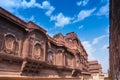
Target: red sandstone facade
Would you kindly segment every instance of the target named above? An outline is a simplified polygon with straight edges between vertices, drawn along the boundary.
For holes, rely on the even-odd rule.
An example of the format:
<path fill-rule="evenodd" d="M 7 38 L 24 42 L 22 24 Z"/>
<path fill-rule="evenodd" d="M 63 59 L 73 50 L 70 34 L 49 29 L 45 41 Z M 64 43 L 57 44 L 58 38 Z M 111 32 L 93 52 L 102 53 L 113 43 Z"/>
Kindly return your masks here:
<path fill-rule="evenodd" d="M 50 37 L 50 36 L 46 34 L 46 30 L 45 30 L 31 21 L 27 23 L 3 9 L 1 7 L 0 9 L 0 75 L 6 75 L 25 76 L 29 76 L 48 77 L 76 77 L 81 78 L 82 75 L 90 75 L 89 68 L 88 60 L 88 56 L 80 41 L 77 37 L 77 35 L 73 32 L 69 33 L 64 36 L 61 34 L 60 33 L 55 35 L 54 37 Z"/>
<path fill-rule="evenodd" d="M 91 80 L 107 80 L 104 78 L 106 78 L 104 74 L 102 73 L 102 69 L 101 64 L 99 64 L 97 60 L 93 60 L 95 61 L 89 61 L 89 70 L 91 74 L 92 78 Z"/>
<path fill-rule="evenodd" d="M 89 70 L 91 74 L 102 74 L 102 69 L 101 64 L 98 63 L 98 61 L 89 61 Z"/>
<path fill-rule="evenodd" d="M 110 0 L 110 39 L 109 37 L 110 41 L 110 49 L 109 50 L 110 54 L 109 58 L 110 64 L 110 69 L 109 73 L 111 73 L 109 75 L 111 79 L 112 80 L 120 80 L 120 0 Z"/>

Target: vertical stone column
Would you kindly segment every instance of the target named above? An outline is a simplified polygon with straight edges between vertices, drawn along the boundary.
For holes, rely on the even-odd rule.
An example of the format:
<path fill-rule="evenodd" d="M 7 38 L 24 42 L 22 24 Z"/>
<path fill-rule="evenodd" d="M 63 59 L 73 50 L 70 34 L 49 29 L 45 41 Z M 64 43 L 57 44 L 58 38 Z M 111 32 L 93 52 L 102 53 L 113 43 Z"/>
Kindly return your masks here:
<path fill-rule="evenodd" d="M 74 68 L 74 59 L 73 57 L 71 63 L 72 61 L 72 63 L 71 67 Z"/>
<path fill-rule="evenodd" d="M 63 55 L 63 66 L 66 66 L 65 61 L 65 52 Z"/>
<path fill-rule="evenodd" d="M 59 65 L 62 66 L 62 52 L 59 52 Z"/>
<path fill-rule="evenodd" d="M 19 49 L 18 53 L 20 54 L 17 55 L 21 56 L 22 54 L 22 50 L 23 44 L 23 40 L 21 40 L 17 43 L 19 44 Z"/>
<path fill-rule="evenodd" d="M 46 51 L 47 53 L 46 48 L 46 42 L 44 42 L 41 44 L 43 49 L 43 54 L 42 52 L 43 56 L 42 61 L 45 61 L 46 59 Z"/>
<path fill-rule="evenodd" d="M 28 56 L 29 44 L 29 40 L 30 39 L 26 38 L 23 44 L 23 51 L 22 52 L 23 58 Z"/>
<path fill-rule="evenodd" d="M 55 64 L 58 65 L 58 53 L 56 51 L 56 53 L 55 56 L 56 54 L 55 59 Z"/>
<path fill-rule="evenodd" d="M 4 44 L 4 37 L 1 33 L 0 35 L 0 51 L 3 50 Z"/>
<path fill-rule="evenodd" d="M 73 68 L 76 68 L 76 60 L 74 56 L 73 63 Z"/>
<path fill-rule="evenodd" d="M 55 52 L 53 52 L 53 65 L 56 65 L 56 57 L 55 59 L 56 55 L 55 57 Z"/>

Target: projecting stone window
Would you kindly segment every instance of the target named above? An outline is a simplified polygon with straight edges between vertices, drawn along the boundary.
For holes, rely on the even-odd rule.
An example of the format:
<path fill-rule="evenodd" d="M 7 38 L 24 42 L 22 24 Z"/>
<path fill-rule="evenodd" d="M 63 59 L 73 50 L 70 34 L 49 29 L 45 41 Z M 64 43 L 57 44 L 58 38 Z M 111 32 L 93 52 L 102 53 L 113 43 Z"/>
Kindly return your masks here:
<path fill-rule="evenodd" d="M 37 43 L 34 47 L 34 58 L 40 60 L 41 58 L 41 53 L 42 49 L 41 51 L 41 45 Z"/>

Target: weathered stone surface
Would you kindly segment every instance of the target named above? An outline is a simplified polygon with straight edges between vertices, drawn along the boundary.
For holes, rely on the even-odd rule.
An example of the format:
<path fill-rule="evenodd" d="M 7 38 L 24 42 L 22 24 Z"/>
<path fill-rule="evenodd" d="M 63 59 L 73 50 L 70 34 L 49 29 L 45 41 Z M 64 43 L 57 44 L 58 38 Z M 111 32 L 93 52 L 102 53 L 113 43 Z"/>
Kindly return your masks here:
<path fill-rule="evenodd" d="M 29 76 L 48 77 L 62 77 L 69 78 L 74 77 L 81 78 L 83 74 L 84 75 L 90 76 L 88 60 L 88 56 L 85 50 L 77 36 L 74 32 L 69 33 L 64 36 L 62 34 L 58 34 L 53 37 L 50 37 L 50 36 L 46 34 L 46 31 L 34 23 L 33 22 L 29 22 L 27 23 L 18 18 L 5 10 L 1 8 L 0 9 L 0 74 L 2 74 L 4 70 L 5 72 L 6 70 L 7 76 L 10 73 L 18 73 L 14 75 L 23 76 Z"/>
<path fill-rule="evenodd" d="M 110 56 L 109 60 L 110 62 L 109 67 L 110 65 L 109 75 L 111 79 L 112 80 L 119 80 L 120 78 L 120 0 L 110 0 L 110 39 L 109 37 L 110 41 L 109 53 L 110 52 L 109 58 Z"/>

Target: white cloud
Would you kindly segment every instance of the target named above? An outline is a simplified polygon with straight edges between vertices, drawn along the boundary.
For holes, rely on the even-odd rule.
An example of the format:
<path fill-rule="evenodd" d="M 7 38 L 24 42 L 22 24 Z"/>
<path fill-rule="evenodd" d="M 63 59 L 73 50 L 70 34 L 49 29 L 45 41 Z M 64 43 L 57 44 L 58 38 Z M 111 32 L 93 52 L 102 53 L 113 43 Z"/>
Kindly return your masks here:
<path fill-rule="evenodd" d="M 48 1 L 45 1 L 41 3 L 43 4 L 40 6 L 40 8 L 45 9 L 47 9 L 47 12 L 45 14 L 48 16 L 52 15 L 51 14 L 55 9 L 53 6 L 52 7 Z"/>
<path fill-rule="evenodd" d="M 31 16 L 29 20 L 32 21 L 34 21 L 34 16 Z"/>
<path fill-rule="evenodd" d="M 51 7 L 51 4 L 47 1 L 43 1 L 41 4 L 36 2 L 36 0 L 30 0 L 29 2 L 25 0 L 21 1 L 23 0 L 4 0 L 0 3 L 0 7 L 1 6 L 8 10 L 13 12 L 16 8 L 27 8 L 36 7 L 40 9 L 45 9 L 46 10 L 45 14 L 48 16 L 50 16 L 55 9 L 52 5 Z"/>
<path fill-rule="evenodd" d="M 81 29 L 85 26 L 82 25 L 77 28 L 80 29 Z"/>
<path fill-rule="evenodd" d="M 52 15 L 50 14 L 56 9 L 54 7 L 50 7 L 49 9 L 45 14 L 48 16 Z"/>
<path fill-rule="evenodd" d="M 108 44 L 104 44 L 106 45 L 103 45 L 102 50 L 104 50 L 108 49 L 109 45 Z"/>
<path fill-rule="evenodd" d="M 36 0 L 32 0 L 29 2 L 28 2 L 25 0 L 22 2 L 22 6 L 25 7 L 29 8 L 30 7 L 38 7 L 38 8 L 47 10 L 45 14 L 48 16 L 52 15 L 50 14 L 56 9 L 52 6 L 51 5 L 48 1 L 43 1 L 42 4 L 37 3 Z"/>
<path fill-rule="evenodd" d="M 43 3 L 42 1 L 42 5 L 41 8 L 46 9 L 48 9 L 50 7 L 50 3 L 48 1 L 44 1 Z"/>
<path fill-rule="evenodd" d="M 107 3 L 106 5 L 102 6 L 98 12 L 97 11 L 96 15 L 101 16 L 103 15 L 108 16 L 109 14 L 109 4 Z"/>
<path fill-rule="evenodd" d="M 83 6 L 88 5 L 86 4 L 90 1 L 88 0 L 83 0 Z"/>
<path fill-rule="evenodd" d="M 94 39 L 92 43 L 93 44 L 95 45 L 96 44 L 102 39 L 106 37 L 108 37 L 108 35 L 103 35 L 101 36 L 100 36 Z"/>
<path fill-rule="evenodd" d="M 109 32 L 109 26 L 108 24 L 106 31 L 108 34 Z"/>
<path fill-rule="evenodd" d="M 47 32 L 47 34 L 51 37 L 53 37 L 55 34 Z"/>
<path fill-rule="evenodd" d="M 99 37 L 93 39 L 92 42 L 88 41 L 82 41 L 82 43 L 88 55 L 88 60 L 98 60 L 102 66 L 103 72 L 107 72 L 109 64 L 109 63 L 108 60 L 109 62 L 108 57 L 108 49 L 107 48 L 109 43 L 108 42 L 102 43 L 98 42 L 101 40 L 105 39 L 106 42 L 106 37 L 108 37 L 107 33 L 106 35 L 103 35 Z M 97 45 L 94 45 L 95 44 Z"/>
<path fill-rule="evenodd" d="M 77 14 L 77 19 L 73 21 L 73 23 L 83 20 L 88 17 L 92 15 L 91 14 L 97 9 L 95 8 L 88 10 L 84 10 L 80 11 L 78 15 Z"/>
<path fill-rule="evenodd" d="M 108 55 L 104 55 L 102 58 L 100 57 L 97 59 L 99 62 L 101 64 L 103 73 L 108 73 L 109 65 L 109 56 Z"/>
<path fill-rule="evenodd" d="M 76 2 L 77 6 L 78 6 L 82 5 L 82 1 L 78 1 L 80 2 Z"/>
<path fill-rule="evenodd" d="M 93 54 L 95 53 L 95 48 L 92 46 L 93 45 L 88 42 L 90 41 L 83 41 L 82 43 L 88 55 L 88 60 L 95 60 L 96 59 Z"/>
<path fill-rule="evenodd" d="M 70 24 L 71 18 L 69 17 L 64 16 L 62 13 L 60 13 L 56 16 L 51 16 L 50 20 L 53 21 L 55 21 L 55 26 L 58 27 L 63 27 L 68 24 Z"/>
<path fill-rule="evenodd" d="M 24 0 L 21 2 L 21 6 L 25 8 L 34 7 L 35 7 L 35 5 L 36 3 L 37 5 L 36 0 L 31 0 L 28 2 L 25 0 Z"/>
<path fill-rule="evenodd" d="M 0 2 L 0 6 L 8 10 L 9 11 L 14 12 L 15 8 L 18 8 L 20 6 L 21 0 L 3 0 Z"/>
<path fill-rule="evenodd" d="M 99 62 L 102 64 L 102 68 L 104 73 L 108 73 L 109 65 L 109 57 L 108 56 L 104 58 L 102 58 L 104 59 Z"/>
<path fill-rule="evenodd" d="M 89 0 L 85 0 L 77 2 L 76 1 L 77 6 L 82 6 L 80 5 L 84 6 L 88 4 Z"/>

